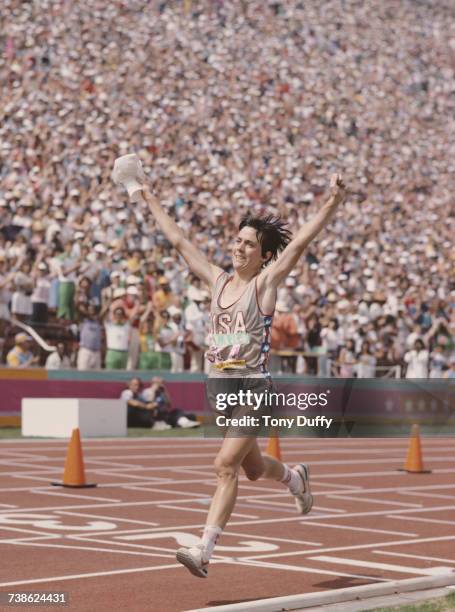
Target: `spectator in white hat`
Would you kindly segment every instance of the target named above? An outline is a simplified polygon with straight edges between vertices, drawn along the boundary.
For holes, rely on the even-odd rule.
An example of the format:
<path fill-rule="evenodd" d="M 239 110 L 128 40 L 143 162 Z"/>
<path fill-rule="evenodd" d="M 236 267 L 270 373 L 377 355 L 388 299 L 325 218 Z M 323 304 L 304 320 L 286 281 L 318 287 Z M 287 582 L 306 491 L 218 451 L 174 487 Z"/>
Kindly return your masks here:
<path fill-rule="evenodd" d="M 48 304 L 50 295 L 51 279 L 47 265 L 43 260 L 43 252 L 41 251 L 37 258 L 32 270 L 32 276 L 34 283 L 34 288 L 31 296 L 32 308 L 32 323 L 46 324 L 48 320 Z"/>
<path fill-rule="evenodd" d="M 14 368 L 27 368 L 39 364 L 39 357 L 34 355 L 31 350 L 31 346 L 33 341 L 32 337 L 25 333 L 18 333 L 15 337 L 15 346 L 8 352 L 6 360 L 8 366 Z"/>

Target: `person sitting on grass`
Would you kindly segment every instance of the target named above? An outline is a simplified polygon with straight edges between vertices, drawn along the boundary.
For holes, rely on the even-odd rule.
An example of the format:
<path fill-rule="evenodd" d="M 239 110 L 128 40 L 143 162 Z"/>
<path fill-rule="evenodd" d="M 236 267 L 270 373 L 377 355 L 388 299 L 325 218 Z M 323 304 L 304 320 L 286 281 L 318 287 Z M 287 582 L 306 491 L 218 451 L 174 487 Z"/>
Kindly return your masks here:
<path fill-rule="evenodd" d="M 143 396 L 146 401 L 156 405 L 164 420 L 173 427 L 185 428 L 192 428 L 199 427 L 200 424 L 193 415 L 186 414 L 179 409 L 174 408 L 169 394 L 165 386 L 164 380 L 159 377 L 152 377 L 150 386 L 143 391 Z"/>
<path fill-rule="evenodd" d="M 120 397 L 127 402 L 127 427 L 137 427 L 152 428 L 155 430 L 162 430 L 171 429 L 171 425 L 167 424 L 163 418 L 160 410 L 159 405 L 156 401 L 149 401 L 141 394 L 142 386 L 142 382 L 139 378 L 135 377 L 130 380 L 127 390 L 125 388 Z"/>

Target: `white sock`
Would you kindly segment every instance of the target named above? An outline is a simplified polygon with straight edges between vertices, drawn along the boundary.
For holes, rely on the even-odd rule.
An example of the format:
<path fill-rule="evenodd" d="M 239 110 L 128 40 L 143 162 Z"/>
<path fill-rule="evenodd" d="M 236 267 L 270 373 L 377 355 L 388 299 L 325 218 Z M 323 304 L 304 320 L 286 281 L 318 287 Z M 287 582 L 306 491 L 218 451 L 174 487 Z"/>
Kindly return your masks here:
<path fill-rule="evenodd" d="M 204 556 L 208 561 L 211 557 L 213 553 L 214 548 L 217 543 L 220 536 L 223 530 L 220 526 L 206 526 L 204 530 L 201 542 L 204 547 Z"/>
<path fill-rule="evenodd" d="M 285 464 L 283 464 L 284 470 L 284 474 L 280 482 L 284 483 L 289 489 L 291 493 L 296 494 L 302 491 L 302 479 L 299 473 Z"/>

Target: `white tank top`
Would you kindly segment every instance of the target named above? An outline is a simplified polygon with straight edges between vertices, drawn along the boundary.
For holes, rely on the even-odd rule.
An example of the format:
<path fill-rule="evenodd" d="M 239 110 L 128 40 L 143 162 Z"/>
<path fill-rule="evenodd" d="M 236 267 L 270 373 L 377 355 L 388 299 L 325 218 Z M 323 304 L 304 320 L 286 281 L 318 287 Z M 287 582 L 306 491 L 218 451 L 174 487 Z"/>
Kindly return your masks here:
<path fill-rule="evenodd" d="M 233 278 L 224 272 L 217 279 L 213 293 L 211 307 L 210 347 L 206 353 L 206 357 L 211 364 L 209 377 L 216 377 L 222 376 L 251 377 L 259 376 L 270 377 L 267 366 L 270 347 L 270 334 L 273 314 L 266 314 L 261 311 L 258 301 L 257 284 L 257 277 L 251 280 L 246 287 L 242 295 L 233 303 L 225 307 L 220 306 L 223 301 L 223 290 Z"/>

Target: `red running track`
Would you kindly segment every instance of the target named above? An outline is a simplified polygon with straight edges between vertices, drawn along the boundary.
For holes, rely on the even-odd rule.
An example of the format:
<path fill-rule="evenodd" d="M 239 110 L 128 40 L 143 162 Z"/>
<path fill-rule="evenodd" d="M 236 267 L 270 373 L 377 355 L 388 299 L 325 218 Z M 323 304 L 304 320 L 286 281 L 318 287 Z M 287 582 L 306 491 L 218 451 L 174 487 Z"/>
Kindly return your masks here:
<path fill-rule="evenodd" d="M 175 548 L 198 541 L 214 486 L 212 463 L 219 441 L 195 439 L 144 439 L 92 440 L 83 442 L 87 481 L 99 483 L 97 488 L 76 490 L 51 487 L 49 483 L 62 477 L 67 441 L 2 441 L 0 467 L 0 543 L 3 562 L 0 577 L 0 592 L 68 592 L 71 610 L 155 610 L 173 612 L 279 596 L 330 590 L 384 581 L 413 578 L 443 573 L 455 568 L 455 468 L 454 439 L 422 439 L 425 465 L 432 473 L 413 475 L 397 471 L 403 464 L 408 441 L 400 439 L 342 440 L 289 439 L 281 442 L 283 459 L 291 465 L 305 459 L 311 466 L 315 506 L 310 516 L 297 516 L 292 498 L 281 484 L 267 481 L 251 482 L 241 478 L 237 507 L 212 561 L 207 581 L 195 578 L 174 560 Z"/>

